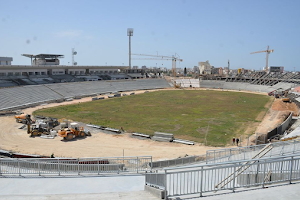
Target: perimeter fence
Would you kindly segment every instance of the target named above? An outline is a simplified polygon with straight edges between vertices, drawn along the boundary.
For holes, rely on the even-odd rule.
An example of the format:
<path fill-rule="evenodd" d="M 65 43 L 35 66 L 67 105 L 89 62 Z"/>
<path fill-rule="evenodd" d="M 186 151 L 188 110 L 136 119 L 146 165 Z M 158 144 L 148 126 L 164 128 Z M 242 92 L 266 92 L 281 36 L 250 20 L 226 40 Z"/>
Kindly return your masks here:
<path fill-rule="evenodd" d="M 213 163 L 227 162 L 230 161 L 239 160 L 250 159 L 254 157 L 260 151 L 268 145 L 270 145 L 272 148 L 268 153 L 263 156 L 266 157 L 270 157 L 284 155 L 299 153 L 300 153 L 300 141 L 298 140 L 295 140 L 291 141 L 282 141 L 273 143 L 257 145 L 242 147 L 232 148 L 228 148 L 212 150 L 207 150 L 206 153 L 206 164 Z"/>
<path fill-rule="evenodd" d="M 111 174 L 130 173 L 143 173 L 148 170 L 151 170 L 152 156 L 141 156 L 139 157 L 131 157 L 91 158 L 80 158 L 76 159 L 68 158 L 20 158 L 0 158 L 0 176 L 13 175 L 20 175 L 18 176 L 27 175 L 78 175 L 85 174 L 98 175 L 107 173 Z"/>
<path fill-rule="evenodd" d="M 300 154 L 295 154 L 291 156 L 283 156 L 260 159 L 244 160 L 223 163 L 181 167 L 165 168 L 163 173 L 146 173 L 146 177 L 145 184 L 151 187 L 163 190 L 165 198 L 190 195 L 187 197 L 202 197 L 204 193 L 209 194 L 214 194 L 211 192 L 224 191 L 234 191 L 238 188 L 246 189 L 250 187 L 264 187 L 271 184 L 296 181 L 300 180 Z"/>
<path fill-rule="evenodd" d="M 152 162 L 152 168 L 160 168 L 174 166 L 178 165 L 182 165 L 193 164 L 193 163 L 205 161 L 205 155 L 201 155 L 199 156 L 191 156 L 179 158 L 167 160 L 155 161 Z"/>

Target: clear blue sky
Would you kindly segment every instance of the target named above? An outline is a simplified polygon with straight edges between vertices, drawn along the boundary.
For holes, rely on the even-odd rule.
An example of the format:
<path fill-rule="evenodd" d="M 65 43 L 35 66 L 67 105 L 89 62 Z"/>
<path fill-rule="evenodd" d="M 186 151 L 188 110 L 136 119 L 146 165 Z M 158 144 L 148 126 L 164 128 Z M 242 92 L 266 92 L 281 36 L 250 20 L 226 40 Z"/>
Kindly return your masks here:
<path fill-rule="evenodd" d="M 61 60 L 61 65 L 71 63 L 71 50 L 73 46 L 79 54 L 74 57 L 79 65 L 123 65 L 128 65 L 128 45 L 127 28 L 134 28 L 134 35 L 132 39 L 132 53 L 168 55 L 179 54 L 184 61 L 180 64 L 180 68 L 197 66 L 199 61 L 209 60 L 214 67 L 225 67 L 229 58 L 232 68 L 262 69 L 265 65 L 265 53 L 249 55 L 254 51 L 265 50 L 268 44 L 274 51 L 269 58 L 269 66 L 284 66 L 286 70 L 294 71 L 294 66 L 298 71 L 300 51 L 300 0 L 294 0 L 143 0 L 88 0 L 84 1 L 72 0 L 18 0 L 0 0 L 0 56 L 14 57 L 13 64 L 30 64 L 30 60 L 20 55 L 25 53 L 32 54 L 48 53 L 57 54 L 64 54 L 65 58 Z M 149 61 L 133 60 L 132 65 L 161 66 L 171 68 L 171 61 Z"/>

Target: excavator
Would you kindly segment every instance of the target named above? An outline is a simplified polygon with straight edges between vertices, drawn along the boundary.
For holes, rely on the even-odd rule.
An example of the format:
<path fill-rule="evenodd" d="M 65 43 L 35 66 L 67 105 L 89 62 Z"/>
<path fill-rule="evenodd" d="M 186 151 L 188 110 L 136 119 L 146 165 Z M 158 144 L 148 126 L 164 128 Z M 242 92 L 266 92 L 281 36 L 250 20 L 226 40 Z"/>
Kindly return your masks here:
<path fill-rule="evenodd" d="M 78 123 L 72 122 L 74 123 L 70 123 L 70 126 L 66 128 L 62 128 L 62 129 L 58 131 L 58 135 L 64 138 L 64 139 L 69 141 L 76 137 L 83 138 L 86 136 L 90 136 L 91 135 L 89 131 L 84 130 L 84 127 L 79 127 Z"/>
<path fill-rule="evenodd" d="M 19 123 L 27 124 L 27 114 L 22 114 L 18 115 L 15 115 L 16 122 Z M 32 122 L 31 118 L 30 121 Z M 29 116 L 30 118 L 30 115 Z"/>

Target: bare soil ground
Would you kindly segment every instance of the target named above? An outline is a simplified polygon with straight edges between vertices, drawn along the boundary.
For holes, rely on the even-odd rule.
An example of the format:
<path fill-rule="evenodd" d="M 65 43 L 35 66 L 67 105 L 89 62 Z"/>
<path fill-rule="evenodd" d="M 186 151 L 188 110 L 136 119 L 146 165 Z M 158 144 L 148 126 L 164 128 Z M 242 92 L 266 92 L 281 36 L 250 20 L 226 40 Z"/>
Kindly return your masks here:
<path fill-rule="evenodd" d="M 205 154 L 206 150 L 217 149 L 214 147 L 209 147 L 198 144 L 191 146 L 181 144 L 160 142 L 149 140 L 143 140 L 131 137 L 129 133 L 118 135 L 107 134 L 100 131 L 84 139 L 79 139 L 72 141 L 64 142 L 61 137 L 56 137 L 53 139 L 31 138 L 26 134 L 26 130 L 18 129 L 23 124 L 16 123 L 14 117 L 15 116 L 2 116 L 0 119 L 0 149 L 24 153 L 50 156 L 53 152 L 56 157 L 104 157 L 123 156 L 123 149 L 126 156 L 139 156 L 152 155 L 154 160 L 170 159 L 184 156 L 185 155 L 201 155 Z M 276 105 L 275 110 L 271 109 L 264 118 L 262 124 L 258 127 L 258 131 L 264 132 L 278 123 L 283 119 L 282 113 L 286 111 L 277 111 L 283 109 L 281 105 L 278 109 Z M 39 106 L 33 108 L 23 109 L 24 113 L 30 114 L 35 110 L 43 108 L 91 101 L 92 97 L 88 97 L 70 102 L 56 103 Z M 135 91 L 136 95 L 145 91 Z"/>
<path fill-rule="evenodd" d="M 295 103 L 286 103 L 284 102 L 280 99 L 275 99 L 271 107 L 265 116 L 260 124 L 257 128 L 255 132 L 259 134 L 257 136 L 260 136 L 268 134 L 267 133 L 275 128 L 279 125 L 286 119 L 290 112 L 293 112 L 294 117 L 299 115 L 299 109 Z M 250 137 L 249 141 L 250 141 L 249 145 L 254 144 L 255 144 L 256 137 L 256 133 Z M 243 141 L 242 145 L 243 144 L 245 145 L 247 141 Z"/>
<path fill-rule="evenodd" d="M 56 157 L 107 157 L 122 156 L 124 151 L 126 156 L 139 156 L 152 155 L 154 160 L 177 158 L 177 157 L 187 155 L 200 155 L 205 154 L 206 150 L 215 148 L 211 147 L 207 147 L 197 144 L 193 146 L 171 143 L 167 144 L 164 142 L 158 142 L 150 140 L 143 140 L 131 137 L 129 133 L 118 135 L 114 135 L 101 132 L 96 133 L 91 136 L 84 139 L 79 139 L 67 142 L 63 141 L 61 137 L 56 137 L 53 139 L 31 138 L 26 134 L 26 130 L 17 129 L 23 124 L 16 123 L 13 116 L 0 117 L 0 142 L 1 140 L 0 148 L 6 150 L 17 152 L 50 156 L 53 152 Z"/>

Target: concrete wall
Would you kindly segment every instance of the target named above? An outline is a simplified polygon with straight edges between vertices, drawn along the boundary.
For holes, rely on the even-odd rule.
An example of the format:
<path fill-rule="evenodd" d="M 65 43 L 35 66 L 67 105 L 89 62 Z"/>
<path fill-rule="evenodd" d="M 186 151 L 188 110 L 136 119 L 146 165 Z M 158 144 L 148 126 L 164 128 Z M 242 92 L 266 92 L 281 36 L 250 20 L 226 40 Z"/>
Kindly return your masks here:
<path fill-rule="evenodd" d="M 2 70 L 0 68 L 0 76 L 15 76 L 28 75 L 26 74 L 31 75 L 47 75 L 47 69 L 29 69 L 23 68 L 25 69 L 17 70 L 18 69 Z"/>
<path fill-rule="evenodd" d="M 281 135 L 286 131 L 292 119 L 292 117 L 293 113 L 291 112 L 290 114 L 284 122 L 280 125 L 267 133 L 267 138 L 265 138 L 265 140 L 269 139 L 274 136 L 278 134 Z M 266 140 L 265 142 L 267 142 Z"/>

